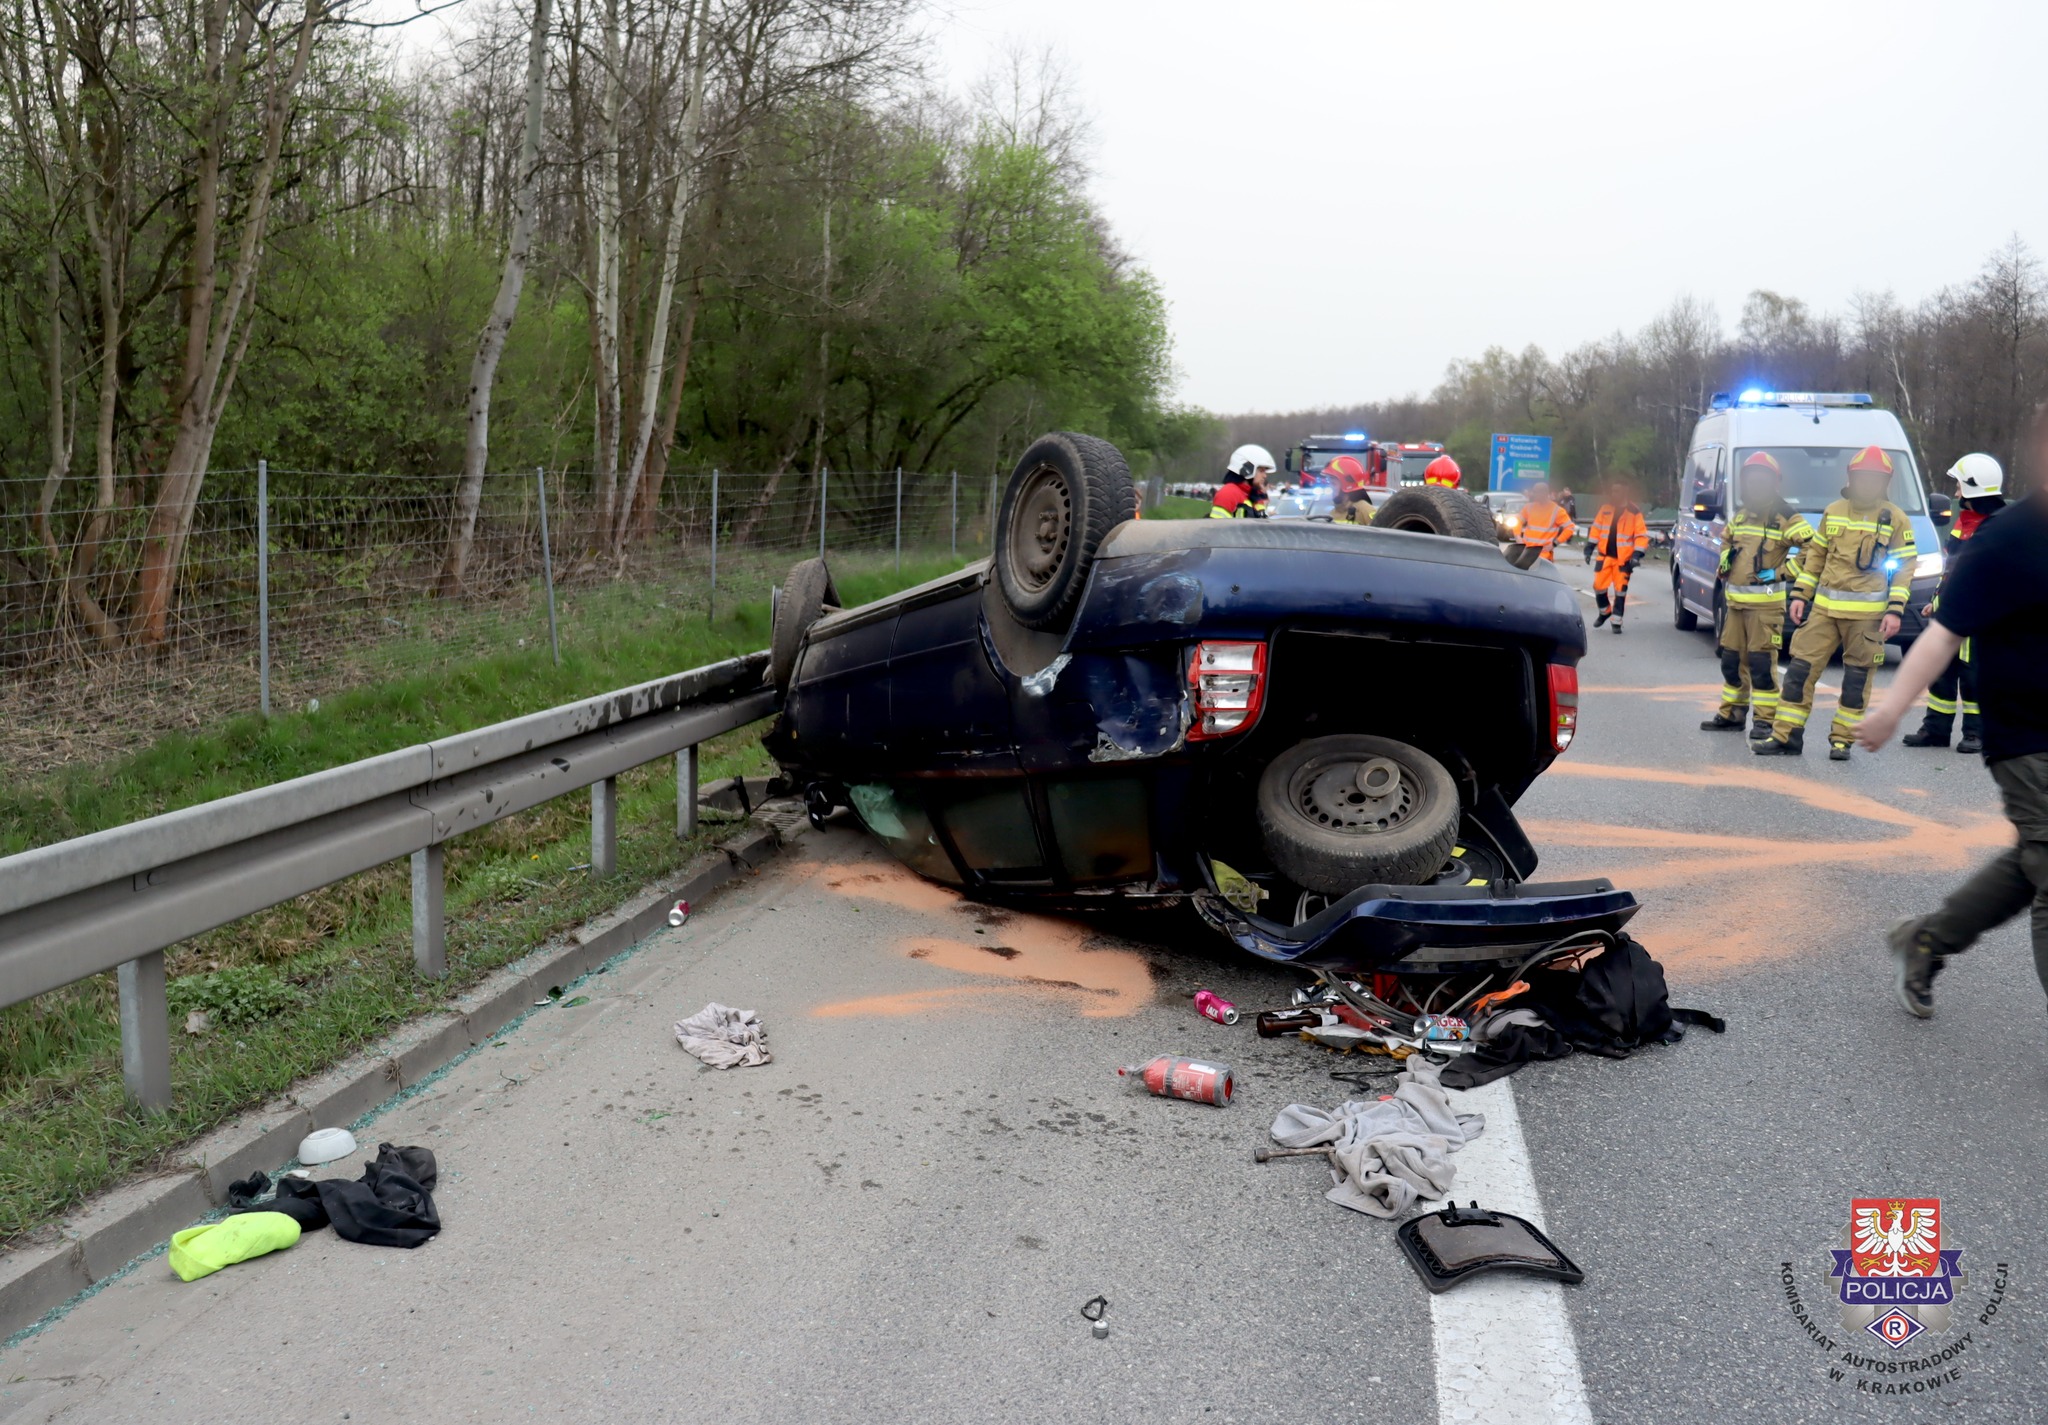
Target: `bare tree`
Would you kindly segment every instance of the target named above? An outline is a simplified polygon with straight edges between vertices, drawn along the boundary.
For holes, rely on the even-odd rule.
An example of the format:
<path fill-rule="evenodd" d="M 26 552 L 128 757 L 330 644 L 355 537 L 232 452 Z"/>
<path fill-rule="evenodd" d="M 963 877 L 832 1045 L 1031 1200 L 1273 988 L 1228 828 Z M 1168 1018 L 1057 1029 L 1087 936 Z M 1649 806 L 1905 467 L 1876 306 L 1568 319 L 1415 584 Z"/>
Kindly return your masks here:
<path fill-rule="evenodd" d="M 438 587 L 442 596 L 453 594 L 461 587 L 470 554 L 488 457 L 490 409 L 497 369 L 519 306 L 534 232 L 541 164 L 540 149 L 545 110 L 549 0 L 537 0 L 530 32 L 524 102 L 525 118 L 511 231 L 496 298 L 479 340 L 472 366 L 468 397 L 468 422 L 463 469 Z M 479 171 L 479 194 L 484 183 Z"/>

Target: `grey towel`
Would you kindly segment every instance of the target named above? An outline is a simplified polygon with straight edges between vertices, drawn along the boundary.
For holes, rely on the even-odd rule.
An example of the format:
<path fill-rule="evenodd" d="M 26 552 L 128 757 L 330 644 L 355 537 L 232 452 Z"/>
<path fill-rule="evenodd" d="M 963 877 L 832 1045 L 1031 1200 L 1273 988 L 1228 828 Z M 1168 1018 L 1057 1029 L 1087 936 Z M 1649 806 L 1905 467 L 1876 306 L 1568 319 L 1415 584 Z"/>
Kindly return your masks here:
<path fill-rule="evenodd" d="M 765 1028 L 754 1011 L 734 1008 L 712 1002 L 695 1014 L 674 1024 L 677 1040 L 686 1051 L 712 1067 L 721 1069 L 769 1063 L 773 1058 L 765 1044 Z"/>
<path fill-rule="evenodd" d="M 1447 1196 L 1456 1173 L 1448 1155 L 1484 1131 L 1483 1115 L 1457 1114 L 1439 1080 L 1442 1066 L 1417 1055 L 1409 1057 L 1390 1097 L 1373 1101 L 1349 1101 L 1333 1112 L 1302 1104 L 1290 1105 L 1278 1114 L 1271 1130 L 1274 1140 L 1287 1148 L 1331 1144 L 1334 1186 L 1325 1196 L 1340 1206 L 1380 1217 L 1393 1218 L 1422 1199 Z"/>

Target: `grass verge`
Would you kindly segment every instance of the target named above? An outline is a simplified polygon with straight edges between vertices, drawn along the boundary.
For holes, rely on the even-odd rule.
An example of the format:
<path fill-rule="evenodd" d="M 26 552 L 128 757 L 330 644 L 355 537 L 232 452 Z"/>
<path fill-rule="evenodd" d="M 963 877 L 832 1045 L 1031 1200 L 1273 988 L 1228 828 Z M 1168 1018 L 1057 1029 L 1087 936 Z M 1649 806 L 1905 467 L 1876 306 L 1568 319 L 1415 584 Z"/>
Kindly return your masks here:
<path fill-rule="evenodd" d="M 448 978 L 424 983 L 412 973 L 408 868 L 394 862 L 183 943 L 171 951 L 174 1104 L 165 1112 L 139 1111 L 123 1095 L 113 975 L 102 975 L 0 1012 L 0 1245 L 36 1231 L 93 1193 L 172 1159 L 180 1145 L 457 995 L 545 939 L 610 909 L 624 892 L 678 868 L 729 831 L 713 823 L 690 843 L 675 838 L 673 768 L 666 759 L 620 777 L 619 875 L 596 883 L 579 867 L 588 857 L 588 799 L 567 796 L 447 844 Z M 348 692 L 310 714 L 234 721 L 204 736 L 176 736 L 114 765 L 0 791 L 0 851 L 15 851 L 443 736 L 757 648 L 767 640 L 767 602 L 740 603 L 711 623 L 638 618 L 625 590 L 603 639 L 583 642 L 556 668 L 544 649 L 507 654 Z M 907 565 L 899 577 L 885 556 L 869 567 L 835 561 L 835 580 L 848 602 L 862 602 L 955 568 L 949 560 Z M 702 780 L 768 769 L 755 727 L 726 735 L 701 749 Z M 187 1034 L 183 1015 L 203 1012 L 205 1030 Z"/>

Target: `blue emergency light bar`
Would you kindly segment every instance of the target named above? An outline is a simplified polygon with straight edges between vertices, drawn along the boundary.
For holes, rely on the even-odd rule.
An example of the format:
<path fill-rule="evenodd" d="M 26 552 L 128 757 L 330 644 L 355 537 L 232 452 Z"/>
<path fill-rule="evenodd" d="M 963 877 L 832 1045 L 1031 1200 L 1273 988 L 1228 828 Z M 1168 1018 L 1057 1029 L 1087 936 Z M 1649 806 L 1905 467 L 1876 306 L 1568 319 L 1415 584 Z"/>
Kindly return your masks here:
<path fill-rule="evenodd" d="M 1874 405 L 1873 397 L 1868 393 L 1781 392 L 1749 388 L 1737 394 L 1722 392 L 1714 393 L 1710 403 L 1713 410 L 1723 410 L 1735 407 L 1857 407 Z"/>

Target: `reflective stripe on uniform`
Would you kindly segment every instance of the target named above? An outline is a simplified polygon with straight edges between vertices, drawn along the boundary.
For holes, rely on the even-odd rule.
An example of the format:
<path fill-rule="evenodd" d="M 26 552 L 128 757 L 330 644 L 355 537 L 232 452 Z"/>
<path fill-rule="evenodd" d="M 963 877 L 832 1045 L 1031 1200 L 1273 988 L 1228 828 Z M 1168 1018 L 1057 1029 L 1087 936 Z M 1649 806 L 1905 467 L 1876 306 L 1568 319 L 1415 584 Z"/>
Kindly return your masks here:
<path fill-rule="evenodd" d="M 1779 720 L 1792 727 L 1803 727 L 1810 718 L 1811 709 L 1795 704 L 1788 704 L 1781 701 L 1777 716 Z"/>
<path fill-rule="evenodd" d="M 1890 599 L 1889 589 L 1864 592 L 1822 586 L 1817 589 L 1816 604 L 1823 610 L 1853 614 L 1860 613 L 1883 614 Z"/>
<path fill-rule="evenodd" d="M 1724 591 L 1727 602 L 1734 604 L 1773 604 L 1782 603 L 1784 596 L 1784 587 L 1776 584 L 1761 584 L 1757 585 L 1730 586 Z"/>
<path fill-rule="evenodd" d="M 1953 716 L 1957 709 L 1956 700 L 1941 698 L 1929 692 L 1926 701 L 1929 710 L 1945 716 Z"/>

